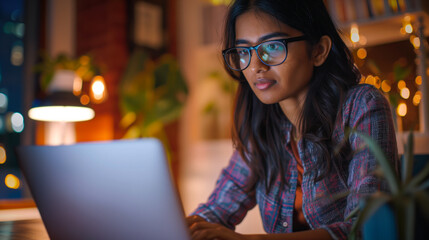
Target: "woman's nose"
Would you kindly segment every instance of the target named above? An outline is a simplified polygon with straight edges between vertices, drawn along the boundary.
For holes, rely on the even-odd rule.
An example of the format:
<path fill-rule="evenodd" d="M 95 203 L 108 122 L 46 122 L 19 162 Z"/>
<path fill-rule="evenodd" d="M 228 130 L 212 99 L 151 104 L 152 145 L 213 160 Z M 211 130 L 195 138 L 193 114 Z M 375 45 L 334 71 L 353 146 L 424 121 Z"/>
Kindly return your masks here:
<path fill-rule="evenodd" d="M 257 73 L 267 71 L 269 68 L 269 66 L 263 63 L 258 57 L 256 52 L 253 53 L 250 60 L 249 68 L 252 72 Z"/>

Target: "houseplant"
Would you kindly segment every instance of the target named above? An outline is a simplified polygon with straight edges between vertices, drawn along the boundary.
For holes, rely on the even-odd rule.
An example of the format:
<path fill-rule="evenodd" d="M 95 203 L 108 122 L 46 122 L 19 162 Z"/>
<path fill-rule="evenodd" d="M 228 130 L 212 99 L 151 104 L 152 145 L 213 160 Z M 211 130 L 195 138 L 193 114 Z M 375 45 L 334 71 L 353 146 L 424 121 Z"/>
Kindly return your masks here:
<path fill-rule="evenodd" d="M 356 134 L 363 139 L 369 149 L 375 156 L 379 167 L 376 174 L 385 179 L 388 185 L 390 192 L 377 192 L 367 197 L 346 219 L 357 216 L 351 231 L 349 238 L 355 240 L 357 231 L 363 226 L 364 228 L 363 232 L 364 238 L 371 239 L 371 233 L 366 232 L 365 225 L 367 221 L 377 215 L 385 215 L 380 222 L 392 220 L 388 218 L 394 216 L 395 221 L 391 221 L 391 226 L 387 228 L 378 228 L 377 231 L 383 232 L 383 230 L 388 231 L 383 233 L 386 238 L 388 232 L 396 229 L 395 238 L 400 239 L 415 239 L 416 225 L 415 217 L 420 216 L 425 221 L 429 222 L 429 195 L 427 191 L 429 187 L 429 162 L 413 177 L 414 156 L 413 151 L 413 132 L 409 134 L 401 164 L 401 176 L 399 180 L 393 168 L 383 152 L 376 142 L 371 137 L 351 129 L 351 134 Z M 374 220 L 371 224 L 377 224 Z M 419 209 L 418 213 L 415 209 Z M 382 211 L 387 213 L 381 213 Z"/>
<path fill-rule="evenodd" d="M 61 70 L 69 70 L 73 71 L 84 81 L 90 81 L 95 75 L 100 74 L 100 69 L 94 62 L 93 58 L 89 54 L 85 55 L 75 58 L 70 57 L 65 54 L 60 54 L 54 57 L 52 57 L 46 53 L 41 54 L 41 60 L 35 67 L 35 72 L 40 74 L 40 87 L 43 92 L 47 92 L 46 91 L 51 82 L 56 71 Z"/>
<path fill-rule="evenodd" d="M 177 120 L 180 116 L 188 91 L 185 80 L 182 75 L 177 62 L 172 55 L 166 54 L 155 60 L 151 58 L 144 50 L 136 49 L 131 56 L 119 86 L 119 91 L 120 107 L 122 114 L 120 125 L 126 130 L 124 138 L 155 137 L 162 141 L 166 149 L 167 154 L 171 160 L 170 151 L 170 144 L 165 131 L 165 126 Z"/>

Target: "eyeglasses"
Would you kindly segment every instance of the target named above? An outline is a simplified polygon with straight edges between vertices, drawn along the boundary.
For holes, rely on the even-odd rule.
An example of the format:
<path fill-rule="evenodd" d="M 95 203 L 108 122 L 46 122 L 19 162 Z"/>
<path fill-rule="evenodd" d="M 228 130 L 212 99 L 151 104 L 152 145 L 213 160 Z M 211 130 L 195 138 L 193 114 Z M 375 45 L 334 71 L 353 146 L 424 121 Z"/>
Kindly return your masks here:
<path fill-rule="evenodd" d="M 306 39 L 306 36 L 300 36 L 284 39 L 279 39 L 263 42 L 255 46 L 251 47 L 235 47 L 223 50 L 222 52 L 224 59 L 226 63 L 232 70 L 241 71 L 246 69 L 250 64 L 252 54 L 251 50 L 255 50 L 258 57 L 260 61 L 266 65 L 270 66 L 274 66 L 282 64 L 286 60 L 287 56 L 287 43 L 304 40 Z"/>

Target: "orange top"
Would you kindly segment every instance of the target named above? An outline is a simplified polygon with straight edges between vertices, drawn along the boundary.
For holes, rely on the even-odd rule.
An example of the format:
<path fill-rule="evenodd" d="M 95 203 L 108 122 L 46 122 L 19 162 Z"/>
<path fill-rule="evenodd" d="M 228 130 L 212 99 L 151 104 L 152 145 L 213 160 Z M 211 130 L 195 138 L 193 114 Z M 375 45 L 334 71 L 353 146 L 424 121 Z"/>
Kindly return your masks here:
<path fill-rule="evenodd" d="M 302 209 L 302 191 L 301 187 L 304 169 L 303 168 L 301 159 L 300 159 L 297 147 L 297 143 L 294 140 L 292 136 L 291 138 L 291 146 L 293 154 L 296 160 L 297 165 L 298 175 L 296 191 L 294 206 L 293 223 L 293 230 L 294 232 L 298 231 L 309 230 L 310 228 L 304 216 Z"/>

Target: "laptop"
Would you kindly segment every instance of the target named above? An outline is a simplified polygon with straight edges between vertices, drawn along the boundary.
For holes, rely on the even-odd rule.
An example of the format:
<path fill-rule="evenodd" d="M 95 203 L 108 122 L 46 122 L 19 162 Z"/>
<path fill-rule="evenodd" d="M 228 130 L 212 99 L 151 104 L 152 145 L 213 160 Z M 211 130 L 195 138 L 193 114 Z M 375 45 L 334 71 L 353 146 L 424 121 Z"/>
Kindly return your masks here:
<path fill-rule="evenodd" d="M 18 160 L 22 171 L 49 235 L 52 240 L 85 239 L 133 239 L 164 240 L 170 239 L 181 240 L 190 239 L 178 193 L 174 186 L 163 146 L 160 140 L 149 138 L 130 140 L 117 140 L 102 142 L 80 143 L 72 145 L 52 146 L 22 146 L 18 148 Z"/>

